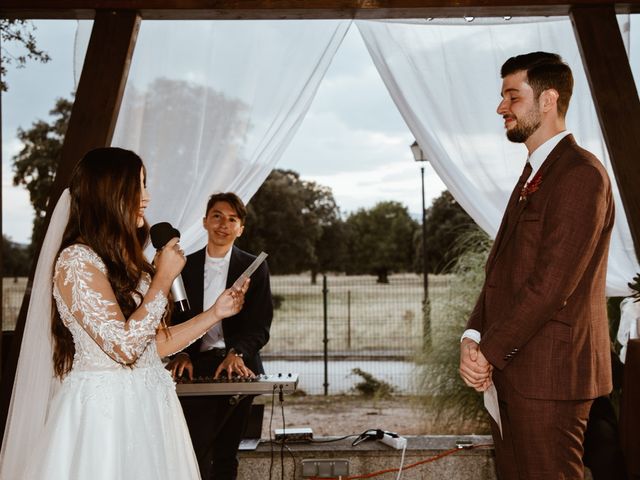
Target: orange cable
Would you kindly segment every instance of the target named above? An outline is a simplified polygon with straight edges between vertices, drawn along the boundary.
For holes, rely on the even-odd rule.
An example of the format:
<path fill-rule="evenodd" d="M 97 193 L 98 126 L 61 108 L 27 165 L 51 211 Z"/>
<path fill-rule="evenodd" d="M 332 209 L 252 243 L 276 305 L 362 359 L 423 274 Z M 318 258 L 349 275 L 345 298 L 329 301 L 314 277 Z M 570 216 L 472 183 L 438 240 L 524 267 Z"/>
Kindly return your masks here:
<path fill-rule="evenodd" d="M 453 448 L 435 456 L 402 467 L 402 471 L 404 471 L 421 465 L 433 462 L 440 459 L 462 450 L 470 450 L 482 447 L 489 447 L 493 444 L 478 444 L 470 447 L 462 448 Z M 391 468 L 389 469 L 383 470 L 366 474 L 344 477 L 339 477 L 343 480 L 352 480 L 372 478 L 387 473 L 398 472 L 400 468 Z M 313 477 L 309 480 L 339 480 L 338 477 L 327 478 L 325 477 Z"/>

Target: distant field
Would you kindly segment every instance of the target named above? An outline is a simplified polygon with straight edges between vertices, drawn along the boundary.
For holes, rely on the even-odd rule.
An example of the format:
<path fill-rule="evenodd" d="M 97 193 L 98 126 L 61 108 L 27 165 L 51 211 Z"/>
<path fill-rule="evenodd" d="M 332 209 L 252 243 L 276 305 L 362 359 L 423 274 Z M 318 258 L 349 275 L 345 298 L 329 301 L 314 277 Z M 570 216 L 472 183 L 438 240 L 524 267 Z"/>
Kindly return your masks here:
<path fill-rule="evenodd" d="M 310 275 L 272 276 L 272 292 L 281 305 L 275 311 L 270 341 L 263 350 L 265 365 L 272 372 L 295 372 L 301 375 L 301 388 L 309 393 L 321 393 L 326 378 L 329 394 L 351 393 L 354 385 L 362 379 L 353 373 L 354 368 L 373 374 L 375 378 L 390 383 L 399 394 L 416 393 L 416 375 L 422 375 L 413 362 L 416 354 L 422 351 L 424 326 L 422 310 L 423 284 L 422 277 L 414 274 L 390 275 L 390 284 L 377 284 L 374 276 L 328 276 L 327 283 L 328 342 L 329 362 L 326 371 L 323 360 L 323 306 L 322 277 L 318 276 L 318 285 L 310 284 Z M 431 324 L 434 343 L 451 341 L 451 332 L 445 337 L 443 327 L 451 323 L 451 309 L 455 306 L 456 278 L 451 276 L 430 276 Z M 10 279 L 3 279 L 3 330 L 14 330 L 27 279 L 19 279 L 17 283 Z"/>
<path fill-rule="evenodd" d="M 3 278 L 3 294 L 2 317 L 2 330 L 15 330 L 15 322 L 19 312 L 27 281 L 27 277 L 17 278 Z"/>
<path fill-rule="evenodd" d="M 327 280 L 328 293 L 327 302 L 329 350 L 333 352 L 374 351 L 388 351 L 405 352 L 420 348 L 423 341 L 423 316 L 422 312 L 423 282 L 421 276 L 414 274 L 390 275 L 390 284 L 377 284 L 375 276 L 329 276 Z M 311 285 L 309 275 L 290 276 L 276 276 L 272 278 L 272 292 L 283 299 L 280 308 L 276 310 L 271 331 L 271 339 L 264 352 L 323 351 L 323 306 L 322 279 L 318 276 L 318 285 Z M 446 319 L 446 306 L 452 293 L 452 283 L 454 279 L 450 276 L 430 276 L 431 319 L 434 329 Z"/>
<path fill-rule="evenodd" d="M 377 284 L 375 276 L 347 276 L 343 275 L 327 276 L 328 349 L 332 352 L 408 352 L 421 348 L 424 325 L 422 311 L 423 284 L 421 275 L 411 274 L 399 274 L 389 276 L 390 284 Z M 270 341 L 264 353 L 323 352 L 323 306 L 322 277 L 318 275 L 318 283 L 312 286 L 309 274 L 272 277 L 272 293 L 281 299 L 281 305 L 275 312 Z M 431 303 L 431 315 L 432 329 L 436 330 L 447 320 L 447 306 L 451 300 L 455 279 L 451 276 L 431 276 L 429 292 Z M 14 328 L 26 284 L 26 278 L 19 278 L 15 283 L 13 278 L 4 278 L 3 283 L 3 329 L 10 330 Z"/>

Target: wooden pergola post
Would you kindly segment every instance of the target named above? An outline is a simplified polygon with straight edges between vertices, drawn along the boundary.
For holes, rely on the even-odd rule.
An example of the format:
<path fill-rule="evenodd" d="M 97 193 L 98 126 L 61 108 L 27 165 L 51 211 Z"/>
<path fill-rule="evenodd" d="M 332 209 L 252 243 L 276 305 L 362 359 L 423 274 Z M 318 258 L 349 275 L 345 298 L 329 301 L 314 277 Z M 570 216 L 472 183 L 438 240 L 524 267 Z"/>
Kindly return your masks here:
<path fill-rule="evenodd" d="M 640 101 L 616 17 L 616 13 L 612 5 L 591 7 L 573 7 L 570 14 L 592 96 L 612 165 L 634 244 L 636 255 L 640 255 L 640 143 Z"/>
<path fill-rule="evenodd" d="M 47 213 L 49 218 L 60 194 L 68 182 L 73 166 L 88 149 L 110 145 L 141 17 L 154 20 L 221 19 L 311 19 L 354 18 L 365 19 L 481 16 L 533 16 L 570 15 L 572 20 L 598 114 L 633 238 L 636 252 L 640 253 L 640 197 L 640 162 L 635 160 L 640 152 L 640 103 L 615 17 L 616 13 L 640 13 L 640 1 L 592 0 L 274 0 L 67 0 L 3 0 L 0 6 L 0 17 L 30 19 L 95 19 L 92 33 Z M 27 293 L 23 301 L 8 362 L 4 366 L 0 396 L 0 427 L 4 430 L 29 299 Z M 29 293 L 35 269 L 33 265 L 27 289 Z"/>
<path fill-rule="evenodd" d="M 68 184 L 73 168 L 85 152 L 93 148 L 110 146 L 119 110 L 141 19 L 136 11 L 97 11 L 72 111 L 48 205 L 46 221 L 47 225 L 59 197 Z M 2 386 L 0 392 L 0 431 L 4 431 L 13 388 L 16 368 L 23 334 L 35 269 L 34 261 L 17 321 L 12 345 L 8 355 L 7 364 L 3 365 Z M 34 258 L 38 259 L 40 244 L 34 253 Z"/>

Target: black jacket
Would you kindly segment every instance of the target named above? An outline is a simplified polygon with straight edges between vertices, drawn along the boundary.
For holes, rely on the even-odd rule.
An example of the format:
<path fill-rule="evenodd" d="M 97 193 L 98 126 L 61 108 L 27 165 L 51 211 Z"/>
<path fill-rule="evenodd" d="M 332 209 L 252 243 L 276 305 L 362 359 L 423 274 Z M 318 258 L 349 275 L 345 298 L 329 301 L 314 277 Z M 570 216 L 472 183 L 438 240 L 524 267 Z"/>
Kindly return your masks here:
<path fill-rule="evenodd" d="M 258 352 L 269 341 L 269 332 L 273 314 L 273 308 L 268 267 L 265 260 L 251 277 L 250 285 L 245 297 L 245 301 L 242 310 L 235 316 L 223 319 L 222 324 L 223 333 L 227 349 L 232 348 L 242 354 L 246 366 L 257 374 L 265 372 Z M 190 305 L 191 309 L 185 315 L 175 311 L 172 318 L 172 324 L 179 324 L 189 319 L 203 311 L 204 279 L 204 268 L 206 256 L 206 247 L 187 256 L 187 262 L 182 272 L 182 276 Z M 226 285 L 228 289 L 256 257 L 238 248 L 233 245 L 231 255 Z M 202 339 L 201 338 L 185 349 L 193 361 L 198 357 Z"/>

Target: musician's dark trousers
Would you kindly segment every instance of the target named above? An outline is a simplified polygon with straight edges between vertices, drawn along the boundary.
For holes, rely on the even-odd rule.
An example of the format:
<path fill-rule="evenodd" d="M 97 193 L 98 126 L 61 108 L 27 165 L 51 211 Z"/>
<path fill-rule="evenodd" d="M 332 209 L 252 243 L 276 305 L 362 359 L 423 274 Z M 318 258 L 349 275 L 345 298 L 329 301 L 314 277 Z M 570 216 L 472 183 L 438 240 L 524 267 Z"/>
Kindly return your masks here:
<path fill-rule="evenodd" d="M 612 404 L 608 397 L 600 397 L 595 399 L 590 411 L 584 442 L 584 451 L 583 462 L 591 471 L 593 480 L 623 480 L 627 478 L 623 453 L 619 441 L 618 420 Z"/>
<path fill-rule="evenodd" d="M 234 398 L 229 396 L 195 396 L 180 398 L 203 480 L 236 480 L 238 467 L 237 450 L 247 421 L 254 396 L 241 397 L 237 403 L 233 403 Z M 194 359 L 194 376 L 212 376 L 224 357 L 204 352 Z"/>

